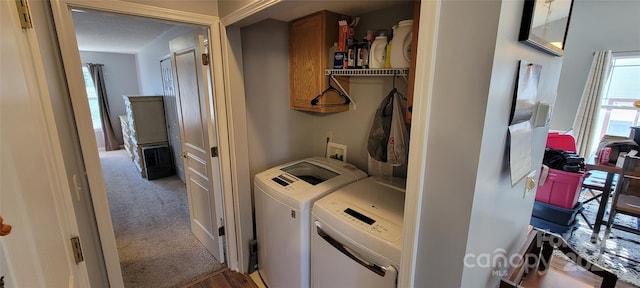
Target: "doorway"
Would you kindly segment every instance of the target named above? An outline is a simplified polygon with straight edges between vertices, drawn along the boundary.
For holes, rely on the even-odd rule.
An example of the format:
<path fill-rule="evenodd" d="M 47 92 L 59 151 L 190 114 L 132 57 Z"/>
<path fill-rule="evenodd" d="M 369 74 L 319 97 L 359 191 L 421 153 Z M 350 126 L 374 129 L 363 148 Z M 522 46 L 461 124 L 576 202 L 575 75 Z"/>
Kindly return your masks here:
<path fill-rule="evenodd" d="M 103 163 L 102 164 L 101 170 L 104 174 L 101 173 L 102 182 L 105 183 L 104 188 L 105 186 L 108 193 L 113 187 L 113 183 L 124 182 L 126 181 L 121 181 L 124 177 L 124 175 L 119 175 L 121 177 L 118 179 L 111 179 L 114 170 L 117 178 L 118 177 L 118 173 L 125 171 L 129 168 L 134 168 L 135 166 L 133 162 L 129 159 L 126 159 L 127 157 L 126 153 L 121 151 L 119 152 L 100 152 L 100 156 L 99 159 L 101 160 L 108 159 L 104 161 L 99 161 Z M 115 92 L 116 96 L 115 99 L 117 104 L 117 101 L 122 99 L 121 95 L 131 94 L 138 95 L 158 94 L 162 95 L 162 78 L 159 76 L 157 80 L 161 84 L 157 85 L 161 93 L 156 93 L 153 91 L 149 92 L 145 92 L 144 85 L 145 87 L 145 79 L 151 78 L 150 77 L 148 72 L 152 70 L 156 70 L 157 74 L 160 75 L 161 68 L 161 64 L 160 60 L 167 55 L 162 55 L 162 57 L 157 57 L 153 60 L 155 60 L 155 65 L 151 68 L 146 71 L 138 71 L 137 73 L 133 73 L 133 77 L 130 78 L 136 78 L 136 76 L 142 75 L 139 80 L 133 82 L 138 82 L 139 86 L 138 88 L 130 90 L 129 92 L 125 91 Z M 139 171 L 129 169 L 130 173 L 132 170 L 134 174 L 138 173 L 137 178 L 131 178 L 131 172 L 127 177 L 134 182 L 129 182 L 123 186 L 127 188 L 135 187 L 137 189 L 130 189 L 131 194 L 133 194 L 141 190 L 148 189 L 150 188 L 144 188 L 144 184 L 148 184 L 150 183 L 156 186 L 151 188 L 157 194 L 154 196 L 157 196 L 159 190 L 161 190 L 162 183 L 157 183 L 161 181 L 161 180 L 165 182 L 172 182 L 166 179 L 153 180 L 153 181 L 142 179 Z M 130 20 L 135 16 L 127 16 L 97 12 L 93 11 L 89 12 L 89 11 L 74 10 L 73 14 L 77 13 L 81 15 L 85 15 L 93 20 L 97 20 L 102 16 L 112 18 L 108 21 L 111 22 L 123 23 L 125 18 Z M 170 254 L 165 257 L 161 257 L 159 254 L 163 251 L 171 253 L 176 253 L 180 252 L 181 254 L 184 250 L 177 249 L 176 245 L 171 245 L 163 249 L 158 249 L 153 253 L 151 255 L 156 258 L 168 258 L 175 263 L 176 261 L 181 263 L 180 265 L 188 269 L 190 267 L 197 266 L 201 266 L 203 265 L 196 264 L 192 265 L 188 263 L 180 262 L 177 256 L 181 255 Z M 187 198 L 184 191 L 186 189 L 184 182 L 180 181 L 176 176 L 172 176 L 175 178 L 173 183 L 164 183 L 166 187 L 181 188 L 179 189 L 168 189 L 168 190 L 182 190 L 183 200 L 186 200 L 183 198 Z M 120 225 L 116 223 L 116 219 L 121 218 L 145 218 L 143 217 L 136 217 L 138 214 L 129 215 L 125 215 L 125 217 L 121 217 L 113 214 L 120 214 L 119 211 L 111 209 L 110 211 L 111 217 L 114 221 L 113 226 L 115 228 Z M 122 252 L 118 249 L 119 255 L 119 259 L 118 264 L 121 266 L 124 274 L 128 272 L 123 270 L 127 269 L 125 268 L 130 266 L 129 260 L 122 260 L 124 259 L 130 259 L 123 256 Z M 159 34 L 169 39 L 179 34 L 183 34 L 184 31 L 177 29 L 172 30 L 170 29 Z M 120 168 L 110 169 L 105 166 L 105 161 L 112 163 L 106 165 L 110 165 L 114 163 L 118 163 L 118 161 L 113 161 L 118 158 L 124 158 L 125 161 L 120 163 L 124 163 L 124 166 L 129 166 Z M 78 106 L 76 102 L 79 100 L 73 100 L 73 92 L 72 95 L 72 101 L 76 101 L 73 103 L 74 109 L 74 113 L 78 122 L 82 122 L 82 120 L 87 118 L 82 116 L 87 115 L 82 113 L 85 111 L 76 111 Z M 221 189 L 215 189 L 220 186 L 219 182 L 217 185 L 211 185 L 211 189 L 208 190 L 211 192 L 211 199 L 216 199 L 216 201 L 221 201 L 222 197 L 217 195 L 212 195 L 216 193 L 220 193 Z M 159 224 L 161 224 L 162 228 L 169 229 L 175 233 L 175 229 L 170 228 L 168 224 L 169 221 L 165 221 L 167 217 L 160 217 L 156 216 L 156 218 L 162 218 L 162 221 L 158 221 L 158 219 L 155 219 L 156 222 L 163 222 Z M 150 243 L 158 237 L 142 237 L 142 238 L 132 242 L 139 242 Z M 220 215 L 215 215 L 215 217 L 212 216 L 212 220 L 218 220 L 220 224 L 225 220 L 221 216 L 223 212 L 222 209 L 218 210 Z M 111 60 L 108 59 L 101 61 L 106 63 L 104 68 L 108 68 L 111 64 L 111 66 L 118 61 L 113 61 L 113 57 Z M 119 116 L 128 114 L 125 112 L 116 112 L 114 113 L 110 113 L 112 118 L 115 118 L 119 120 Z M 101 221 L 105 222 L 104 216 L 104 212 L 102 215 L 103 219 L 101 220 L 98 212 L 98 208 L 96 208 L 96 217 L 99 226 Z M 134 66 L 134 69 L 141 67 L 139 59 L 135 59 L 135 56 L 133 62 Z M 209 35 L 206 31 L 207 27 L 196 27 L 195 30 L 205 31 L 204 35 Z M 120 129 L 115 129 L 114 133 L 115 131 L 119 132 L 123 129 L 119 127 L 120 121 L 113 121 L 111 122 L 119 125 L 114 125 Z M 170 26 L 175 26 L 171 29 L 178 27 L 179 28 L 184 28 L 184 25 L 179 25 L 175 23 L 170 23 L 169 22 Z M 117 72 L 115 70 L 110 72 L 113 74 L 111 75 L 116 74 L 116 76 L 124 76 L 122 75 L 127 73 Z M 103 199 L 109 198 L 109 203 L 108 207 L 116 206 L 117 205 L 112 205 L 111 201 L 111 197 L 107 197 L 105 192 L 105 195 L 101 197 L 105 198 Z M 122 235 L 117 230 L 113 230 L 109 233 L 114 233 L 117 238 Z M 92 196 L 94 199 L 94 207 L 96 202 L 96 198 L 94 194 L 96 189 L 91 189 Z M 176 273 L 173 272 L 166 275 L 166 277 L 175 278 L 178 276 L 172 273 Z M 82 62 L 89 62 L 83 59 L 82 55 L 84 51 L 79 51 L 81 49 L 78 49 L 79 53 L 81 57 L 80 57 Z M 165 271 L 174 271 L 170 269 L 158 269 L 162 273 L 167 274 Z M 87 152 L 85 150 L 87 146 L 85 142 L 81 144 L 83 145 L 83 155 Z M 136 210 L 140 210 L 142 205 L 138 204 L 133 206 L 135 206 Z M 83 142 L 83 137 L 79 127 L 78 127 L 79 135 L 80 133 L 81 142 Z M 94 144 L 92 149 L 96 151 L 91 151 L 91 154 L 98 152 Z M 119 249 L 121 245 L 121 239 L 116 239 Z M 212 169 L 211 173 L 218 173 L 219 169 Z M 146 210 L 161 210 L 165 209 L 161 207 L 156 209 L 152 208 Z M 112 274 L 111 270 L 109 273 L 110 279 L 113 284 Z M 88 101 L 85 97 L 80 104 L 86 103 Z M 78 38 L 78 43 L 81 43 L 79 34 L 75 36 Z M 212 83 L 211 79 L 208 81 L 199 80 L 199 82 L 207 82 Z M 211 178 L 219 181 L 220 178 L 217 176 Z M 210 125 L 215 125 L 215 121 L 209 121 Z M 153 40 L 146 45 L 154 45 Z M 109 107 L 110 106 L 117 106 L 119 104 L 111 105 L 115 103 L 110 103 Z M 162 285 L 157 285 L 149 284 L 154 287 L 158 287 Z M 147 219 L 142 222 L 154 222 Z M 145 22 L 152 21 L 154 20 L 144 19 Z M 100 25 L 104 27 L 106 23 L 102 22 Z M 188 218 L 186 222 L 187 228 L 189 225 Z M 105 235 L 101 232 L 101 238 L 104 238 Z M 150 271 L 142 271 L 146 274 L 149 274 Z M 181 187 L 177 187 L 175 183 L 179 183 Z M 221 261 L 220 262 L 224 261 L 223 257 L 219 257 Z M 211 92 L 208 96 L 208 98 L 212 98 Z M 164 20 L 161 24 L 168 24 Z M 134 196 L 133 200 L 127 202 L 132 202 L 136 200 Z M 215 206 L 222 207 L 221 203 Z M 81 27 L 77 23 L 76 23 L 76 27 Z M 168 40 L 164 44 L 168 46 Z M 141 230 L 147 230 L 148 227 L 146 227 Z M 95 33 L 104 36 L 106 35 L 99 33 Z M 217 168 L 210 165 L 207 167 Z M 75 14 L 74 16 L 74 22 L 76 22 Z M 131 27 L 139 25 L 128 25 Z M 190 27 L 191 30 L 194 30 L 194 27 Z M 187 211 L 191 211 L 193 209 L 187 209 Z M 208 253 L 205 249 L 203 253 Z M 117 86 L 126 86 L 124 85 L 114 85 Z M 90 62 L 98 62 L 91 60 Z M 106 71 L 107 75 L 110 71 Z M 137 197 L 141 195 L 133 195 Z M 106 205 L 106 201 L 102 204 Z M 105 255 L 105 259 L 109 256 Z M 105 262 L 109 262 L 108 258 Z M 111 218 L 106 220 L 111 221 Z M 103 51 L 102 53 L 108 53 Z M 124 77 L 128 77 L 125 74 Z M 112 155 L 106 155 L 110 153 Z M 144 201 L 146 205 L 147 201 Z M 109 216 L 109 213 L 105 214 Z M 201 246 L 199 243 L 195 243 Z M 139 36 L 135 38 L 140 38 Z M 203 105 L 199 103 L 198 105 Z M 180 191 L 177 191 L 179 193 L 180 195 Z M 167 218 L 172 218 L 171 216 Z M 161 252 L 156 252 L 160 250 Z M 83 105 L 80 105 L 81 108 Z M 81 126 L 79 123 L 78 126 Z M 211 137 L 206 135 L 204 136 Z M 177 192 L 175 191 L 171 191 L 172 192 Z M 177 283 L 178 286 L 180 283 Z M 205 107 L 209 107 L 208 105 Z M 145 282 L 149 281 L 142 281 Z M 119 43 L 122 44 L 122 42 Z M 64 64 L 67 65 L 67 63 Z M 84 161 L 87 162 L 87 160 Z M 116 281 L 117 284 L 117 278 Z M 129 32 L 131 31 L 126 31 Z M 97 41 L 92 41 L 95 42 Z M 122 54 L 124 53 L 119 53 Z M 210 119 L 213 120 L 215 119 Z M 92 157 L 87 157 L 90 158 Z M 89 166 L 91 165 L 86 165 Z M 167 177 L 170 178 L 172 177 Z M 128 201 L 123 201 L 126 202 Z M 216 221 L 211 221 L 214 222 Z M 142 229 L 137 229 L 140 230 Z M 105 239 L 100 239 L 103 240 Z M 141 270 L 145 269 L 140 269 Z M 209 271 L 212 272 L 214 271 Z M 200 276 L 202 275 L 197 275 Z M 214 131 L 215 134 L 215 130 Z M 125 140 L 121 138 L 123 140 Z M 85 141 L 86 142 L 86 138 Z"/>

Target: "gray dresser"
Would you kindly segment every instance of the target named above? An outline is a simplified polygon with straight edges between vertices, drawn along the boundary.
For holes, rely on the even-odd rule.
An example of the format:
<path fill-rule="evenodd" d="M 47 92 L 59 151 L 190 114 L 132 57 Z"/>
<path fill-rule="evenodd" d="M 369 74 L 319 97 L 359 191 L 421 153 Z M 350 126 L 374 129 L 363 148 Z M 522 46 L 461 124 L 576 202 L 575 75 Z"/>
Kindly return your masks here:
<path fill-rule="evenodd" d="M 163 96 L 123 96 L 125 103 L 127 115 L 121 115 L 120 118 L 125 149 L 129 152 L 132 160 L 143 178 L 147 178 L 144 162 L 142 148 L 163 145 L 168 145 L 168 141 L 165 120 Z"/>

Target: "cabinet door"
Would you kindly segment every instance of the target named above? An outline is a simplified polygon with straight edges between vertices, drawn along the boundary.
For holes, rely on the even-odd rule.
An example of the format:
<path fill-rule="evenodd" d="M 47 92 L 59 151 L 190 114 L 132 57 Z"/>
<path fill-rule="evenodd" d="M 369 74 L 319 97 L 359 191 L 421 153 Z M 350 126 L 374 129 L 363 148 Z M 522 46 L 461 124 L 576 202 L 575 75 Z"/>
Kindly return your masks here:
<path fill-rule="evenodd" d="M 405 114 L 405 120 L 407 124 L 411 124 L 412 111 L 414 98 L 414 90 L 416 61 L 418 50 L 418 40 L 419 26 L 420 10 L 421 0 L 416 0 L 414 6 L 414 12 L 412 34 L 413 32 L 412 38 L 411 57 L 409 73 L 408 89 L 407 102 Z"/>
<path fill-rule="evenodd" d="M 334 92 L 328 93 L 321 97 L 318 106 L 312 106 L 311 101 L 327 87 L 327 77 L 324 72 L 327 67 L 329 47 L 337 40 L 339 14 L 326 11 L 322 11 L 290 22 L 289 29 L 290 98 L 290 105 L 292 109 L 317 112 L 336 112 L 348 110 L 348 105 L 334 106 L 321 106 L 325 104 L 337 104 L 344 103 L 345 99 Z"/>

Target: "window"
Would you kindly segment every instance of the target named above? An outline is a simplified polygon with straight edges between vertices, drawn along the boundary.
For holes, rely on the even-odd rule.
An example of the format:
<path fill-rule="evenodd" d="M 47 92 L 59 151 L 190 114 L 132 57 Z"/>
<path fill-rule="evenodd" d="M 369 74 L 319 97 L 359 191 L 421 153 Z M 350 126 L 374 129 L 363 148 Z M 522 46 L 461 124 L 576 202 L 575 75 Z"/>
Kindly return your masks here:
<path fill-rule="evenodd" d="M 634 106 L 634 102 L 640 100 L 640 52 L 633 55 L 626 54 L 626 55 L 614 54 L 612 71 L 604 89 L 604 94 L 600 106 L 600 112 L 596 129 L 598 138 L 593 140 L 597 142 L 605 135 L 612 135 L 628 137 L 631 131 L 630 127 L 635 126 L 640 126 L 640 109 Z"/>
<path fill-rule="evenodd" d="M 99 100 L 97 95 L 97 91 L 96 89 L 90 73 L 88 67 L 83 66 L 83 72 L 86 90 L 87 92 L 90 110 L 94 130 L 101 130 L 102 126 L 100 113 Z"/>

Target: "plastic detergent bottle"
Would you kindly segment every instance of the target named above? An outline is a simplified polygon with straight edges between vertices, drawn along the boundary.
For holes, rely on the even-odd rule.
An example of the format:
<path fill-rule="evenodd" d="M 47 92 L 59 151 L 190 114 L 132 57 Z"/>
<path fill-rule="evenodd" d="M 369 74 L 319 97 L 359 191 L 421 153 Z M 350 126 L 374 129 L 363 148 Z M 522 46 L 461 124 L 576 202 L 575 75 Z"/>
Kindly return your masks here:
<path fill-rule="evenodd" d="M 386 53 L 387 41 L 387 36 L 376 36 L 371 46 L 370 52 L 369 63 L 370 68 L 375 69 L 385 68 Z"/>
<path fill-rule="evenodd" d="M 385 51 L 385 63 L 384 68 L 391 68 L 391 64 L 390 60 L 391 56 L 390 57 L 391 53 L 392 42 L 394 41 L 389 41 L 387 44 Z"/>
<path fill-rule="evenodd" d="M 391 56 L 391 49 L 393 40 L 393 36 L 395 33 L 396 28 L 397 30 L 398 25 L 394 25 L 392 28 L 390 36 L 388 40 L 388 41 L 385 52 L 385 67 L 383 68 L 391 68 L 391 60 L 390 62 Z"/>
<path fill-rule="evenodd" d="M 399 22 L 398 27 L 394 32 L 393 40 L 390 63 L 392 68 L 405 68 L 409 67 L 410 63 L 411 48 L 412 36 L 412 32 L 413 20 L 404 20 Z"/>
<path fill-rule="evenodd" d="M 332 69 L 334 68 L 335 53 L 337 52 L 338 46 L 337 42 L 334 42 L 334 43 L 329 49 L 328 61 L 327 68 Z"/>

